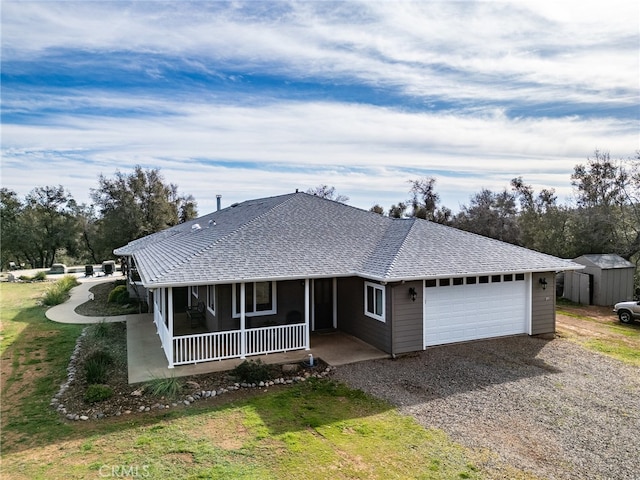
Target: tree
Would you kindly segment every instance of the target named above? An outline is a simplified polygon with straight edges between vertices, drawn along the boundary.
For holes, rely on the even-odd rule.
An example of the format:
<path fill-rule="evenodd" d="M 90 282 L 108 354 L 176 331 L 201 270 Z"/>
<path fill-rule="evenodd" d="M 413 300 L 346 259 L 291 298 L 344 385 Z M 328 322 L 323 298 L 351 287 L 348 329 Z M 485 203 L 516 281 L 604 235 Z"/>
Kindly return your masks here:
<path fill-rule="evenodd" d="M 336 194 L 335 187 L 333 186 L 330 187 L 324 184 L 322 184 L 312 189 L 308 189 L 306 193 L 318 196 L 318 197 L 327 199 L 342 203 L 346 203 L 349 199 L 349 197 L 341 194 Z"/>
<path fill-rule="evenodd" d="M 166 184 L 158 169 L 143 170 L 142 166 L 136 166 L 132 174 L 125 174 L 117 170 L 113 179 L 100 174 L 98 189 L 91 189 L 91 196 L 99 212 L 100 218 L 97 223 L 96 233 L 97 237 L 89 239 L 97 255 L 104 259 L 111 257 L 114 249 L 134 240 L 196 217 L 196 203 L 191 195 L 183 196 L 178 194 L 178 187 L 173 184 Z"/>
<path fill-rule="evenodd" d="M 380 215 L 384 215 L 384 211 L 383 207 L 377 204 L 373 206 L 372 206 L 369 211 Z"/>
<path fill-rule="evenodd" d="M 451 223 L 452 218 L 452 214 L 451 210 L 445 207 L 439 207 L 440 197 L 435 191 L 436 178 L 428 177 L 409 181 L 411 185 L 410 192 L 412 196 L 409 202 L 412 208 L 411 216 L 413 217 L 425 219 L 439 223 L 446 224 Z"/>
<path fill-rule="evenodd" d="M 579 241 L 578 245 L 579 253 L 617 253 L 628 259 L 640 255 L 640 153 L 636 152 L 636 157 L 624 160 L 612 161 L 608 152 L 595 151 L 593 157 L 587 158 L 587 164 L 577 164 L 571 177 L 572 185 L 576 190 L 577 213 L 576 224 L 576 237 Z"/>
<path fill-rule="evenodd" d="M 495 193 L 487 189 L 483 189 L 472 197 L 469 206 L 463 206 L 460 212 L 453 221 L 453 225 L 457 228 L 514 244 L 519 244 L 519 231 L 517 221 L 517 212 L 515 195 L 505 189 L 499 193 Z"/>
<path fill-rule="evenodd" d="M 9 261 L 13 261 L 20 265 L 22 259 L 21 255 L 19 228 L 18 224 L 20 215 L 23 207 L 22 202 L 19 200 L 16 192 L 5 188 L 0 188 L 0 243 L 1 247 L 0 252 L 1 257 L 0 260 L 2 266 L 8 266 Z"/>
<path fill-rule="evenodd" d="M 71 247 L 77 236 L 77 232 L 72 212 L 76 206 L 76 202 L 63 186 L 56 186 L 35 187 L 26 197 L 24 206 L 18 218 L 16 229 L 20 236 L 20 250 L 32 267 L 50 267 L 54 262 L 61 249 Z"/>
<path fill-rule="evenodd" d="M 407 207 L 406 203 L 400 202 L 396 205 L 392 205 L 389 210 L 388 216 L 392 218 L 402 218 L 404 217 L 406 212 Z"/>
<path fill-rule="evenodd" d="M 572 212 L 565 206 L 558 206 L 554 189 L 542 189 L 536 196 L 532 187 L 524 183 L 522 177 L 516 177 L 511 182 L 512 188 L 520 202 L 520 209 L 517 219 L 520 235 L 520 243 L 527 248 L 565 258 L 572 258 L 576 256 L 574 246 L 571 240 L 570 227 L 572 223 Z"/>

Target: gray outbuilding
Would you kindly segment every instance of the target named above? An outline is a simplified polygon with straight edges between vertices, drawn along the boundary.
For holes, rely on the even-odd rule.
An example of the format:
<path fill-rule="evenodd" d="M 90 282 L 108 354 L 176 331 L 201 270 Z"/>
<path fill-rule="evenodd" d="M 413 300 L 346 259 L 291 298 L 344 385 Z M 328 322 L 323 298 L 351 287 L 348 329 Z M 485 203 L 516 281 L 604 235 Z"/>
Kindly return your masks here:
<path fill-rule="evenodd" d="M 585 266 L 584 270 L 565 272 L 564 297 L 577 303 L 593 305 L 609 306 L 621 301 L 633 300 L 633 294 L 635 265 L 616 254 L 587 254 L 573 259 L 574 262 Z"/>

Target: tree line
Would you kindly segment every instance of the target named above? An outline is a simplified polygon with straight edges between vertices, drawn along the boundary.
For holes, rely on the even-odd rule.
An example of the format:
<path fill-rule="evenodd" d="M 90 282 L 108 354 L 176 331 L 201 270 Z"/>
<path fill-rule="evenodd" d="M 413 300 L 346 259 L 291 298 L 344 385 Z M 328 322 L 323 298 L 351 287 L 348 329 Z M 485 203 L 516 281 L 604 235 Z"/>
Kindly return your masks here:
<path fill-rule="evenodd" d="M 640 264 L 640 151 L 626 159 L 612 160 L 609 153 L 597 150 L 583 163 L 575 166 L 570 178 L 574 193 L 573 203 L 563 204 L 559 202 L 554 189 L 543 189 L 538 192 L 521 177 L 512 178 L 509 187 L 497 192 L 483 189 L 471 197 L 469 203 L 461 206 L 459 213 L 455 214 L 448 208 L 440 204 L 440 198 L 435 188 L 436 179 L 428 177 L 410 181 L 410 199 L 393 205 L 386 211 L 379 205 L 373 205 L 371 211 L 392 217 L 415 217 L 429 220 L 563 258 L 575 258 L 584 254 L 615 253 L 636 264 Z"/>
<path fill-rule="evenodd" d="M 137 165 L 132 173 L 127 174 L 117 171 L 112 179 L 100 174 L 98 181 L 98 187 L 90 190 L 92 205 L 78 204 L 62 185 L 36 187 L 21 201 L 15 192 L 6 188 L 0 189 L 1 248 L 1 260 L 3 268 L 7 268 L 10 262 L 32 268 L 48 268 L 54 263 L 85 264 L 96 264 L 113 257 L 113 250 L 133 240 L 188 220 L 197 217 L 197 204 L 192 195 L 181 195 L 176 185 L 165 182 L 158 169 L 145 169 Z"/>
<path fill-rule="evenodd" d="M 498 191 L 482 189 L 455 213 L 441 203 L 434 178 L 425 177 L 409 181 L 409 198 L 392 205 L 387 210 L 375 204 L 370 211 L 396 218 L 416 217 L 451 226 L 563 258 L 572 258 L 589 253 L 616 253 L 638 265 L 640 261 L 640 151 L 626 159 L 612 160 L 609 153 L 596 150 L 584 163 L 576 165 L 570 179 L 574 192 L 573 202 L 561 204 L 553 188 L 537 191 L 520 176 L 512 179 L 508 188 Z M 113 250 L 133 240 L 197 217 L 197 205 L 192 195 L 180 194 L 176 185 L 165 182 L 158 169 L 144 169 L 137 165 L 132 173 L 126 174 L 117 171 L 111 179 L 100 174 L 97 188 L 90 189 L 91 205 L 78 204 L 63 186 L 35 187 L 22 201 L 11 189 L 0 189 L 1 241 L 1 262 L 5 269 L 10 261 L 33 268 L 49 267 L 55 262 L 74 264 L 98 263 L 113 256 Z M 337 194 L 334 187 L 321 185 L 306 192 L 343 202 L 349 201 L 347 196 Z"/>

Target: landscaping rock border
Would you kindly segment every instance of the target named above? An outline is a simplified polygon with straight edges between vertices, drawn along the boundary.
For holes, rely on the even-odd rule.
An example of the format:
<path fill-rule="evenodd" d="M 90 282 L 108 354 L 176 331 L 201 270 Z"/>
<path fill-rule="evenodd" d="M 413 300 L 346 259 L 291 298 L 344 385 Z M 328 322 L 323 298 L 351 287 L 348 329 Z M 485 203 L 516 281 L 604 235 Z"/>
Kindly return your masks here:
<path fill-rule="evenodd" d="M 183 382 L 190 387 L 190 392 L 170 401 L 162 397 L 148 396 L 145 392 L 145 385 L 130 386 L 134 391 L 118 394 L 139 398 L 135 407 L 119 409 L 110 414 L 100 410 L 99 404 L 82 409 L 75 408 L 65 405 L 65 397 L 78 383 L 78 363 L 89 326 L 85 327 L 78 338 L 67 368 L 67 378 L 51 400 L 50 406 L 66 419 L 70 421 L 79 421 L 98 420 L 108 417 L 134 414 L 180 407 L 187 407 L 199 401 L 221 396 L 228 393 L 243 390 L 255 390 L 277 386 L 286 386 L 304 382 L 312 378 L 322 379 L 328 376 L 336 369 L 318 360 L 315 367 L 302 373 L 296 372 L 273 379 L 267 379 L 255 383 L 237 382 L 227 382 L 216 388 L 205 388 L 201 386 L 211 377 L 216 377 L 216 383 L 220 383 L 222 376 L 227 376 L 228 372 L 214 374 L 185 377 Z"/>

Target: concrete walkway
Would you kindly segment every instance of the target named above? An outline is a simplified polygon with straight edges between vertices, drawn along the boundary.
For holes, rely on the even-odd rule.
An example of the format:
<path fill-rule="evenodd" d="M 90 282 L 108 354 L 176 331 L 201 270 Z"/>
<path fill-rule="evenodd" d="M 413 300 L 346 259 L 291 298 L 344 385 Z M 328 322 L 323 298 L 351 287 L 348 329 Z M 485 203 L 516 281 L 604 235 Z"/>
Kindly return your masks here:
<path fill-rule="evenodd" d="M 46 317 L 51 320 L 59 323 L 76 324 L 89 324 L 105 322 L 126 322 L 129 318 L 141 316 L 136 314 L 132 315 L 106 316 L 86 316 L 80 315 L 75 312 L 75 308 L 89 300 L 89 289 L 97 284 L 111 281 L 112 283 L 119 276 L 99 276 L 101 277 L 78 278 L 81 284 L 73 288 L 70 292 L 70 298 L 64 303 L 49 308 L 45 313 Z"/>

